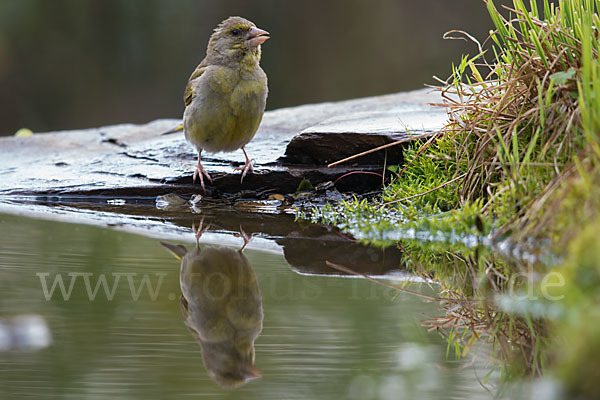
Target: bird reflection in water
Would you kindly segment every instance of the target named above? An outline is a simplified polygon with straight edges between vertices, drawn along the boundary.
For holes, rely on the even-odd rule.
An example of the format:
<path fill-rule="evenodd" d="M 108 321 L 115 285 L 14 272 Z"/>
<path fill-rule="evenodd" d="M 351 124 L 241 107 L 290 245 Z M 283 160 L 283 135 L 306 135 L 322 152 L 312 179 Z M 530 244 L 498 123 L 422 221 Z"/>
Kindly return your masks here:
<path fill-rule="evenodd" d="M 205 367 L 210 377 L 221 386 L 227 388 L 234 388 L 261 377 L 261 371 L 254 365 L 255 358 L 254 341 L 261 332 L 263 319 L 262 300 L 256 276 L 251 265 L 243 252 L 250 239 L 240 227 L 240 235 L 245 242 L 239 250 L 223 247 L 199 247 L 199 239 L 210 227 L 203 228 L 203 220 L 199 229 L 193 228 L 196 236 L 196 247 L 189 252 L 185 246 L 160 242 L 181 261 L 180 284 L 182 293 L 181 300 L 181 308 L 185 324 L 200 344 Z"/>

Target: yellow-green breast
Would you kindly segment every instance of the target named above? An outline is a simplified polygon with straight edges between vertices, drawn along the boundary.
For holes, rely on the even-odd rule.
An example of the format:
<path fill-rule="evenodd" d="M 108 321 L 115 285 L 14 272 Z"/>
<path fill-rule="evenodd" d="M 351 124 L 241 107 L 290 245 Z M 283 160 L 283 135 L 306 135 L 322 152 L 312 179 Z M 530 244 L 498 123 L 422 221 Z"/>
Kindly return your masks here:
<path fill-rule="evenodd" d="M 265 109 L 267 94 L 267 79 L 265 74 L 257 64 L 247 69 L 242 66 L 235 68 L 224 66 L 207 66 L 202 74 L 190 83 L 192 98 L 184 113 L 184 130 L 186 138 L 191 143 L 199 150 L 205 150 L 209 152 L 225 152 L 237 150 L 249 142 L 254 136 L 259 126 Z"/>

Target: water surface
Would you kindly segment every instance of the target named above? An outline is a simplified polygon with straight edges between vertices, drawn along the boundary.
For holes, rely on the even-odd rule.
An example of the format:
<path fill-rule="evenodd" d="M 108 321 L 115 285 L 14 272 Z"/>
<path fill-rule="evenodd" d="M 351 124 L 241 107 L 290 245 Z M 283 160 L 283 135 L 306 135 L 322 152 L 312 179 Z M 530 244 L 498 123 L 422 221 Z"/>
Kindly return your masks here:
<path fill-rule="evenodd" d="M 491 397 L 478 382 L 489 369 L 483 360 L 445 358 L 447 343 L 435 332 L 429 332 L 420 325 L 423 320 L 439 314 L 436 302 L 427 303 L 415 296 L 399 293 L 361 278 L 299 274 L 290 267 L 282 254 L 246 249 L 244 253 L 257 278 L 264 317 L 262 330 L 255 342 L 255 362 L 263 376 L 236 389 L 223 389 L 206 374 L 199 345 L 185 325 L 180 308 L 179 263 L 156 239 L 106 228 L 33 219 L 0 214 L 0 319 L 7 325 L 18 315 L 39 315 L 47 322 L 53 343 L 42 349 L 0 351 L 0 397 L 10 399 L 30 398 L 43 399 L 149 398 L 306 399 L 386 399 L 409 398 L 434 399 L 475 399 Z M 49 289 L 58 275 L 63 278 L 66 291 L 74 278 L 71 295 L 65 297 L 57 286 L 51 296 Z M 85 285 L 86 276 L 91 290 L 103 276 L 114 294 L 100 288 L 94 296 Z M 412 282 L 406 288 L 428 294 L 435 294 L 426 284 Z M 230 236 L 234 251 L 243 245 L 242 238 Z M 194 235 L 190 230 L 187 248 L 194 248 Z"/>

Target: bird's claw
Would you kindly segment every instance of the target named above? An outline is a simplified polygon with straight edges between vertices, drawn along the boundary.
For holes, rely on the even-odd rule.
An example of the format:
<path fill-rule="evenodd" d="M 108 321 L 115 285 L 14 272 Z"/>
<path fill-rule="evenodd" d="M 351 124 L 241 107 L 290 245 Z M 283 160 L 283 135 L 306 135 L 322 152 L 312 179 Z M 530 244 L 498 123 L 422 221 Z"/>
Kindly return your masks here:
<path fill-rule="evenodd" d="M 240 226 L 239 228 L 240 232 L 239 234 L 234 234 L 235 237 L 242 237 L 244 241 L 244 242 L 243 246 L 239 249 L 239 252 L 242 252 L 248 244 L 252 238 L 253 236 L 253 234 L 248 235 L 243 229 L 241 225 Z"/>
<path fill-rule="evenodd" d="M 246 176 L 248 172 L 253 173 L 254 170 L 253 163 L 254 160 L 250 160 L 248 159 L 244 165 L 244 166 L 237 167 L 233 170 L 236 171 L 242 171 L 240 182 L 241 183 L 243 183 L 243 180 L 245 176 Z"/>
<path fill-rule="evenodd" d="M 204 216 L 201 220 L 198 228 L 196 228 L 195 224 L 193 221 L 192 229 L 194 233 L 196 240 L 196 245 L 199 246 L 199 240 L 202 235 L 210 229 L 211 225 L 209 223 L 207 227 L 202 226 L 204 225 Z"/>
<path fill-rule="evenodd" d="M 235 171 L 241 170 L 242 172 L 240 182 L 241 185 L 243 182 L 243 180 L 247 173 L 249 172 L 253 173 L 254 170 L 253 165 L 253 161 L 255 160 L 250 160 L 244 147 L 242 147 L 242 150 L 246 160 L 244 166 L 235 168 Z"/>
<path fill-rule="evenodd" d="M 203 191 L 206 193 L 206 191 L 204 183 L 204 178 L 205 176 L 212 185 L 212 179 L 208 173 L 202 166 L 200 163 L 196 168 L 196 169 L 193 176 L 193 183 L 195 183 L 197 178 L 199 177 L 201 186 Z"/>

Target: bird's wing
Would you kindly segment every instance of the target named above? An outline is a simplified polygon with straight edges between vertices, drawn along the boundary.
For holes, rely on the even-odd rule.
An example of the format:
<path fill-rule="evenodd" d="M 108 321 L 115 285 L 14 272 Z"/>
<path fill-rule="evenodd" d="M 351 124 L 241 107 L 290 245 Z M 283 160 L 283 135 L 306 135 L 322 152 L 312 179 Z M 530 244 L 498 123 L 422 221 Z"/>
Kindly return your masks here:
<path fill-rule="evenodd" d="M 184 102 L 186 107 L 191 103 L 194 93 L 192 87 L 192 81 L 200 77 L 205 71 L 207 67 L 205 60 L 203 60 L 197 67 L 191 75 L 186 86 L 184 94 Z"/>

